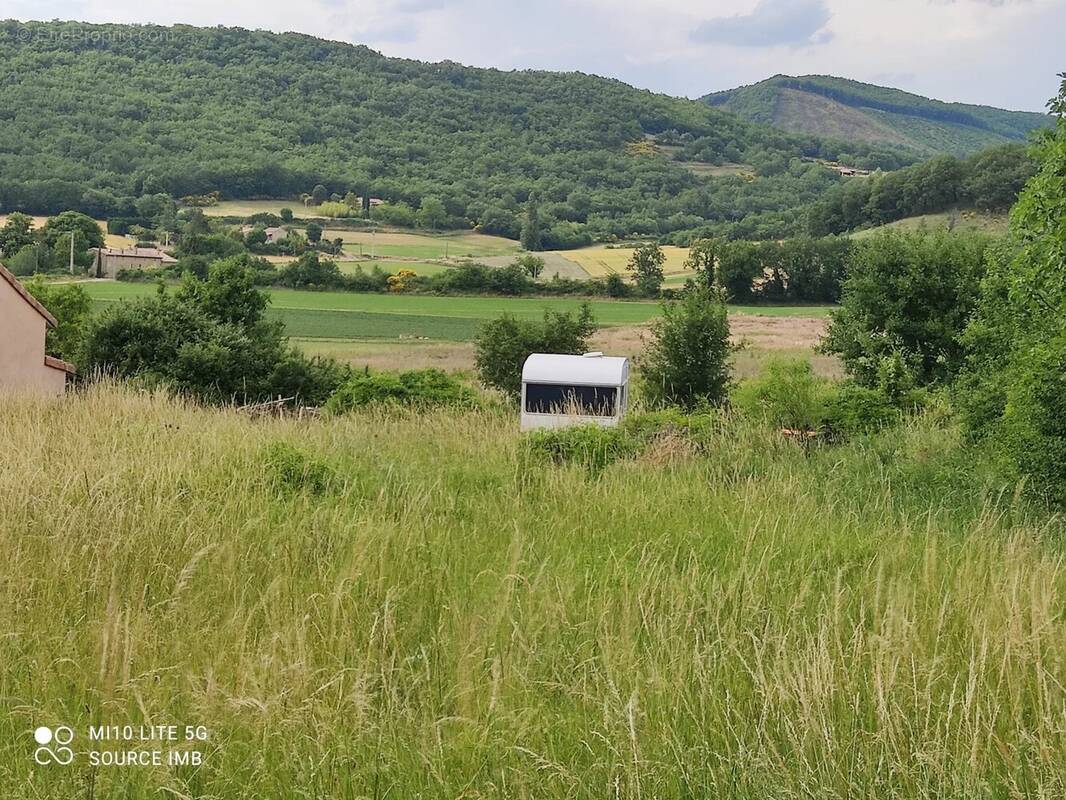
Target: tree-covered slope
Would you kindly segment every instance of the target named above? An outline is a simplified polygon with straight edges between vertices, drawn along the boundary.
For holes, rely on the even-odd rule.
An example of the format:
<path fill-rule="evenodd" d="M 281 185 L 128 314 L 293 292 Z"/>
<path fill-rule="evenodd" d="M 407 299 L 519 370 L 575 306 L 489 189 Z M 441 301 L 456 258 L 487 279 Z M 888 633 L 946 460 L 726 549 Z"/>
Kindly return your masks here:
<path fill-rule="evenodd" d="M 992 107 L 941 102 L 898 90 L 830 76 L 789 76 L 779 75 L 762 82 L 708 95 L 703 99 L 708 105 L 726 109 L 753 121 L 773 125 L 787 131 L 856 141 L 885 143 L 910 148 L 925 155 L 940 153 L 967 155 L 996 144 L 1024 140 L 1033 129 L 1052 124 L 1050 116 L 1029 112 L 1008 111 Z"/>
<path fill-rule="evenodd" d="M 642 91 L 613 80 L 578 73 L 510 72 L 387 58 L 369 49 L 300 35 L 217 28 L 125 26 L 0 22 L 0 211 L 21 210 L 46 213 L 74 207 L 97 215 L 121 214 L 135 197 L 164 191 L 176 197 L 218 191 L 225 197 L 292 197 L 322 182 L 330 192 L 363 192 L 416 206 L 428 195 L 442 199 L 450 216 L 516 236 L 523 204 L 534 191 L 544 218 L 562 237 L 587 229 L 600 233 L 662 233 L 705 226 L 727 228 L 743 218 L 747 234 L 781 235 L 797 220 L 796 207 L 818 196 L 838 179 L 816 164 L 785 169 L 801 157 L 838 157 L 841 147 L 815 137 L 788 134 L 696 102 Z M 739 161 L 756 167 L 760 180 L 701 178 L 662 151 L 645 152 L 635 145 L 657 136 L 681 141 L 702 160 Z M 887 158 L 889 167 L 907 160 L 871 147 L 864 157 Z"/>

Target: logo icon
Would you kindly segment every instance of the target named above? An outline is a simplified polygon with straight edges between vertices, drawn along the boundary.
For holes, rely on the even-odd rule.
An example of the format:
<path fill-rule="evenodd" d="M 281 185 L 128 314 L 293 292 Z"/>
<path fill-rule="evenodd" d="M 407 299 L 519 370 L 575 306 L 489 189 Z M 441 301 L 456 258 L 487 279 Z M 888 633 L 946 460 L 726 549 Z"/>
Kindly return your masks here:
<path fill-rule="evenodd" d="M 59 726 L 53 731 L 50 727 L 40 726 L 34 732 L 34 738 L 39 746 L 34 753 L 34 759 L 37 764 L 42 765 L 53 763 L 65 766 L 70 764 L 74 757 L 74 752 L 69 746 L 73 740 L 74 736 L 73 730 L 66 726 Z M 47 746 L 54 743 L 54 747 Z"/>

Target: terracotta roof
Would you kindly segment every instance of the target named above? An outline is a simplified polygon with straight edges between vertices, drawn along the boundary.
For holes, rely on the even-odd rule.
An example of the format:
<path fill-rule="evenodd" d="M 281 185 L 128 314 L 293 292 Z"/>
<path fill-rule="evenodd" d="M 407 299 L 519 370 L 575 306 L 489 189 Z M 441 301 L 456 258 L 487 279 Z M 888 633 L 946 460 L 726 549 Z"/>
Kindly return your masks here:
<path fill-rule="evenodd" d="M 45 355 L 44 362 L 47 367 L 61 370 L 69 374 L 75 374 L 76 370 L 74 365 L 54 357 Z"/>
<path fill-rule="evenodd" d="M 47 324 L 56 328 L 57 322 L 54 316 L 34 297 L 25 288 L 11 272 L 0 262 L 0 278 L 6 280 L 19 295 L 45 319 Z"/>

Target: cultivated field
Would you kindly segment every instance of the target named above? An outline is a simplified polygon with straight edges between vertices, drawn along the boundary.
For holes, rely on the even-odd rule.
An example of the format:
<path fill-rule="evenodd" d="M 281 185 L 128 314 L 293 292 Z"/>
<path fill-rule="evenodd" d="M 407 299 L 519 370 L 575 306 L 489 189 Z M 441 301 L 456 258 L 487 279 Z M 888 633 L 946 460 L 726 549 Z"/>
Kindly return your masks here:
<path fill-rule="evenodd" d="M 288 208 L 292 210 L 295 216 L 302 218 L 314 218 L 314 207 L 304 207 L 299 199 L 292 200 L 233 200 L 221 201 L 214 205 L 202 208 L 206 216 L 240 216 L 245 217 L 260 213 L 268 213 L 280 216 L 281 209 Z"/>
<path fill-rule="evenodd" d="M 411 337 L 458 341 L 470 341 L 481 323 L 505 313 L 526 318 L 540 318 L 546 309 L 575 312 L 580 306 L 583 298 L 446 297 L 425 295 L 318 292 L 276 289 L 270 291 L 271 303 L 267 314 L 284 321 L 291 336 L 302 338 L 351 339 Z M 604 326 L 642 325 L 656 317 L 661 309 L 658 303 L 592 300 L 590 304 L 597 321 Z M 157 290 L 154 285 L 98 281 L 84 283 L 85 288 L 99 305 L 128 298 L 149 295 Z M 737 306 L 732 309 L 735 314 L 777 317 L 824 318 L 830 309 L 825 306 Z"/>
<path fill-rule="evenodd" d="M 634 252 L 634 248 L 602 245 L 564 251 L 552 251 L 556 254 L 577 264 L 589 275 L 595 277 L 604 277 L 610 274 L 626 274 L 628 263 Z M 668 245 L 661 247 L 665 257 L 664 274 L 676 274 L 686 272 L 684 263 L 688 255 L 688 249 Z"/>
<path fill-rule="evenodd" d="M 645 455 L 596 472 L 528 460 L 513 412 L 367 413 L 343 419 L 293 421 L 249 418 L 107 387 L 61 401 L 8 401 L 0 420 L 0 544 L 6 559 L 0 590 L 0 784 L 5 798 L 452 798 L 1057 798 L 1066 794 L 1066 596 L 1061 521 L 1025 516 L 1008 487 L 983 486 L 953 429 L 929 419 L 848 447 L 804 449 L 768 429 L 729 419 L 705 432 L 698 448 L 683 438 L 665 438 Z M 87 725 L 205 725 L 202 767 L 90 768 L 85 763 Z M 77 767 L 34 767 L 32 730 L 61 723 L 79 730 Z"/>
<path fill-rule="evenodd" d="M 734 313 L 730 320 L 733 342 L 741 347 L 733 358 L 734 373 L 741 378 L 759 375 L 768 359 L 776 357 L 804 359 L 810 362 L 816 374 L 829 378 L 839 378 L 843 374 L 837 357 L 818 354 L 816 348 L 825 332 L 826 319 L 814 317 L 774 316 Z M 400 339 L 294 338 L 293 342 L 308 354 L 329 356 L 359 368 L 394 370 L 400 365 L 407 369 L 431 367 L 472 373 L 474 366 L 474 344 L 470 341 L 447 341 L 412 339 L 407 335 Z M 650 335 L 649 327 L 644 325 L 603 327 L 593 335 L 589 348 L 613 355 L 636 357 L 645 351 Z"/>
<path fill-rule="evenodd" d="M 419 259 L 460 258 L 484 256 L 498 256 L 518 252 L 518 244 L 510 239 L 470 232 L 435 234 L 394 231 L 352 231 L 336 229 L 326 229 L 322 237 L 330 240 L 341 238 L 344 242 L 344 251 L 350 255 L 371 256 L 382 256 Z"/>

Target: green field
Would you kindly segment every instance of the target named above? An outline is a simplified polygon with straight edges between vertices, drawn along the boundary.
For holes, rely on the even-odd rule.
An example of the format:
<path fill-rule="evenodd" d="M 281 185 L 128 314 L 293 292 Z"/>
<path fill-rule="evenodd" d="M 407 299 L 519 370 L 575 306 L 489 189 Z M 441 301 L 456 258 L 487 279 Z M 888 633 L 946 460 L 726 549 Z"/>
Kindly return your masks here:
<path fill-rule="evenodd" d="M 450 341 L 471 340 L 480 322 L 506 313 L 525 318 L 541 318 L 545 309 L 576 312 L 583 300 L 579 298 L 452 297 L 303 291 L 275 289 L 271 291 L 270 315 L 285 322 L 289 335 L 306 338 L 391 338 L 401 336 L 425 337 Z M 645 324 L 658 315 L 660 306 L 656 303 L 591 300 L 590 304 L 598 323 L 607 326 Z M 155 285 L 99 281 L 84 283 L 85 288 L 99 305 L 114 301 L 153 294 Z M 800 317 L 825 317 L 829 310 L 828 306 L 735 306 L 732 313 Z"/>
<path fill-rule="evenodd" d="M 396 274 L 402 270 L 410 270 L 419 275 L 434 275 L 450 268 L 448 264 L 424 261 L 387 261 L 378 259 L 374 260 L 337 261 L 340 271 L 346 274 L 351 274 L 360 268 L 365 272 L 369 273 L 376 266 L 389 274 Z"/>
<path fill-rule="evenodd" d="M 483 319 L 470 317 L 311 309 L 303 309 L 272 307 L 267 312 L 268 318 L 282 320 L 289 336 L 311 339 L 378 339 L 423 338 L 446 341 L 468 341 L 473 339 Z"/>
<path fill-rule="evenodd" d="M 998 214 L 969 210 L 958 210 L 905 218 L 882 226 L 864 230 L 851 234 L 854 239 L 867 238 L 885 229 L 901 231 L 914 231 L 925 228 L 930 231 L 951 229 L 957 231 L 972 231 L 998 236 L 1005 235 L 1009 227 L 1009 220 L 1007 214 Z"/>
<path fill-rule="evenodd" d="M 502 256 L 518 252 L 518 243 L 508 239 L 471 232 L 459 232 L 434 234 L 399 230 L 357 231 L 338 229 L 326 229 L 322 235 L 327 239 L 343 239 L 345 253 L 358 256 L 428 259 Z"/>
<path fill-rule="evenodd" d="M 1066 580 L 1062 519 L 1028 516 L 1009 486 L 982 483 L 957 431 L 932 418 L 847 446 L 803 448 L 764 428 L 729 417 L 694 434 L 665 436 L 649 452 L 596 471 L 532 460 L 512 411 L 368 412 L 341 419 L 269 419 L 103 386 L 54 402 L 9 399 L 0 418 L 0 548 L 5 553 L 0 593 L 0 781 L 5 799 L 114 798 L 522 798 L 544 800 L 767 798 L 1060 798 L 1066 794 Z M 90 769 L 85 750 L 123 750 L 121 742 L 88 743 L 87 725 L 204 725 L 203 766 Z M 34 766 L 34 727 L 63 724 L 78 730 L 75 766 Z"/>
<path fill-rule="evenodd" d="M 296 217 L 303 218 L 311 218 L 315 216 L 313 207 L 305 208 L 299 199 L 291 200 L 233 200 L 221 201 L 214 205 L 202 208 L 206 216 L 235 216 L 245 217 L 260 213 L 267 213 L 279 216 L 282 208 L 290 208 Z"/>

